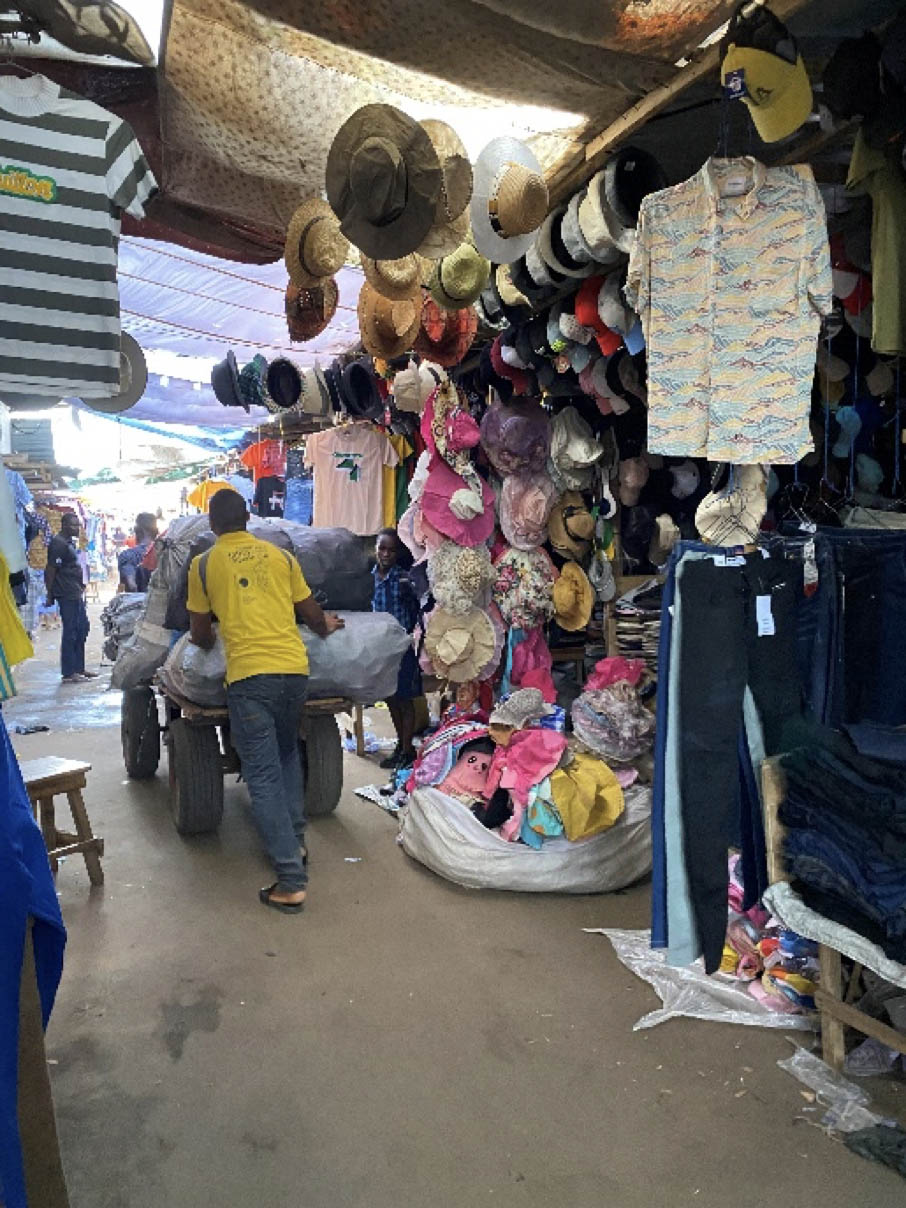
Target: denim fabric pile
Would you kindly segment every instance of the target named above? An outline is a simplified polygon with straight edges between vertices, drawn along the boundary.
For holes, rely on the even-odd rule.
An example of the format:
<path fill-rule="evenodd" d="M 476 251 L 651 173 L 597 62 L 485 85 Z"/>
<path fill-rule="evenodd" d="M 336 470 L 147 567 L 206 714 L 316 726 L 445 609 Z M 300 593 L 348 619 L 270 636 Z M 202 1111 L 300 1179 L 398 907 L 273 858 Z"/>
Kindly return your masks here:
<path fill-rule="evenodd" d="M 853 746 L 840 735 L 828 730 L 818 745 L 796 749 L 782 758 L 787 780 L 787 793 L 778 815 L 786 830 L 783 848 L 787 871 L 806 904 L 822 915 L 849 928 L 880 946 L 889 958 L 906 963 L 906 732 L 865 725 L 852 728 Z M 859 753 L 857 747 L 885 755 L 883 760 Z"/>

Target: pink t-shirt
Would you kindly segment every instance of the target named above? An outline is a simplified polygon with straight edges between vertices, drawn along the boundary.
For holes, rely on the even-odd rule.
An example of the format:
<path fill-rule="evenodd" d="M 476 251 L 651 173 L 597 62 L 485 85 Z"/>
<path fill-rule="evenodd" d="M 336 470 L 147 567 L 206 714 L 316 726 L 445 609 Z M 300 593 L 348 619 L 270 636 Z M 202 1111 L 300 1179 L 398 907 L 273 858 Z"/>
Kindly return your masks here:
<path fill-rule="evenodd" d="M 314 473 L 313 526 L 318 527 L 343 527 L 360 536 L 370 536 L 378 532 L 383 525 L 382 492 L 382 466 L 397 466 L 399 458 L 387 436 L 369 424 L 353 424 L 316 433 L 308 437 L 306 442 L 305 463 Z"/>

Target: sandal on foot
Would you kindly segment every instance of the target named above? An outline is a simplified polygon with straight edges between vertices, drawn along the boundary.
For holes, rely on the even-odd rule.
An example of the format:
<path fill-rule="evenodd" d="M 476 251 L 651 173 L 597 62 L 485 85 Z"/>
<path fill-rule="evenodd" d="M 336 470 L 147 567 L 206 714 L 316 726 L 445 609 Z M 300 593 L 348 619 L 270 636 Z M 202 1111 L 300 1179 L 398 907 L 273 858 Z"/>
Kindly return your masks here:
<path fill-rule="evenodd" d="M 290 914 L 297 914 L 303 912 L 305 899 L 297 903 L 291 903 L 274 900 L 271 896 L 273 892 L 278 888 L 278 882 L 272 885 L 259 890 L 259 900 L 265 905 L 280 912 Z"/>

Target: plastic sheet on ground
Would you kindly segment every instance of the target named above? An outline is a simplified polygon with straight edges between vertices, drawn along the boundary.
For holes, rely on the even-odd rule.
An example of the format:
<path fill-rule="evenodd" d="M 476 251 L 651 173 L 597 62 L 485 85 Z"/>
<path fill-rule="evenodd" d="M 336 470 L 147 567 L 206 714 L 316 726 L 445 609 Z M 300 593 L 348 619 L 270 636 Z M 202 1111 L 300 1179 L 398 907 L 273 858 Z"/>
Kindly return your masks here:
<path fill-rule="evenodd" d="M 502 839 L 498 833 L 483 826 L 465 805 L 435 788 L 421 788 L 411 794 L 399 838 L 405 852 L 443 877 L 468 888 L 537 892 L 588 893 L 613 892 L 642 878 L 651 868 L 650 789 L 635 785 L 625 792 L 625 813 L 608 831 L 574 843 L 564 838 L 546 839 L 540 850 Z"/>
<path fill-rule="evenodd" d="M 895 1124 L 895 1121 L 883 1118 L 869 1109 L 870 1098 L 863 1088 L 853 1083 L 836 1071 L 815 1054 L 798 1046 L 791 1057 L 778 1061 L 778 1066 L 794 1077 L 813 1092 L 819 1105 L 828 1109 L 821 1120 L 821 1126 L 831 1132 L 852 1132 L 882 1124 Z"/>
<path fill-rule="evenodd" d="M 633 1030 L 649 1028 L 674 1018 L 686 1017 L 715 1022 L 796 1030 L 815 1030 L 817 1017 L 773 1012 L 753 998 L 736 981 L 717 975 L 707 976 L 700 961 L 688 967 L 679 968 L 667 965 L 664 951 L 650 949 L 650 932 L 646 930 L 596 929 L 586 928 L 587 933 L 604 935 L 610 940 L 618 957 L 625 966 L 653 987 L 662 1001 L 662 1007 L 644 1016 L 635 1023 Z"/>

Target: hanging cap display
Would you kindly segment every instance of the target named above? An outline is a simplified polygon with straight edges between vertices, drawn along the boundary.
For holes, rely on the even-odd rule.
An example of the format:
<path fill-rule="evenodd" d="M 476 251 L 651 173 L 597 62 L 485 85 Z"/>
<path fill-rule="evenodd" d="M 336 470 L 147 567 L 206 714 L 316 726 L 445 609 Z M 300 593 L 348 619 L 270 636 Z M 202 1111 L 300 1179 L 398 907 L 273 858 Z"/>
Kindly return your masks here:
<path fill-rule="evenodd" d="M 737 8 L 722 45 L 721 78 L 727 95 L 744 101 L 749 110 L 758 134 L 765 143 L 773 143 L 791 135 L 807 121 L 814 107 L 810 81 L 794 38 L 783 24 L 766 6 L 743 3 Z"/>

